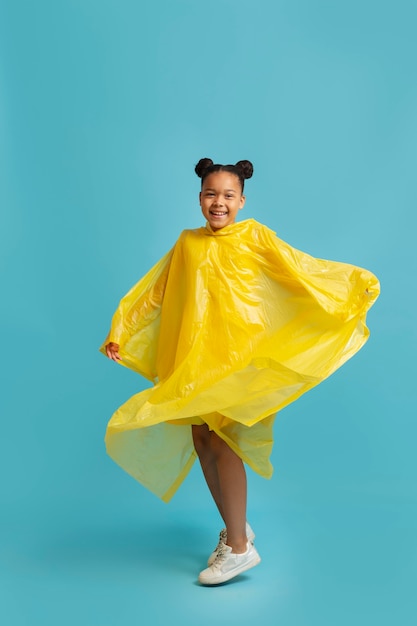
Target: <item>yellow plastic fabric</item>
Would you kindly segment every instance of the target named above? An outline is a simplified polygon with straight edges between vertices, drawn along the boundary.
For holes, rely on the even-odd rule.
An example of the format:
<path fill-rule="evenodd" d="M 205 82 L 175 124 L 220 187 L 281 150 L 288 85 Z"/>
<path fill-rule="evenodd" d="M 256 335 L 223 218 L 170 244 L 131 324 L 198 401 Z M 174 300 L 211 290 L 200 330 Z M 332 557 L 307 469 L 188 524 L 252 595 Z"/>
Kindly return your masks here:
<path fill-rule="evenodd" d="M 277 238 L 274 232 L 250 218 L 213 232 L 209 226 L 183 231 L 174 247 L 123 298 L 113 318 L 110 333 L 101 347 L 102 353 L 109 340 L 119 344 L 122 363 L 153 382 L 154 386 L 133 396 L 114 413 L 108 425 L 105 439 L 108 454 L 131 475 L 166 502 L 172 497 L 195 460 L 190 424 L 205 423 L 228 443 L 253 470 L 266 477 L 271 477 L 272 427 L 275 413 L 326 378 L 358 351 L 367 340 L 366 313 L 379 295 L 379 282 L 371 272 L 348 264 L 313 258 Z"/>

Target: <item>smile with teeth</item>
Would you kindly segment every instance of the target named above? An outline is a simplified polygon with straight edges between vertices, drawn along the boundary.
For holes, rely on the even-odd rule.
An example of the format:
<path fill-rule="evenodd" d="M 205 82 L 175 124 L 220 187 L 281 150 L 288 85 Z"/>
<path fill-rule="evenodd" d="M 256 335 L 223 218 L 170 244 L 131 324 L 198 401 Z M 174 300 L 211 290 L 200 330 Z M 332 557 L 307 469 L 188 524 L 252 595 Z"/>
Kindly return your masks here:
<path fill-rule="evenodd" d="M 227 215 L 227 211 L 219 211 L 211 210 L 210 213 L 212 215 L 215 217 L 222 217 L 226 215 Z"/>

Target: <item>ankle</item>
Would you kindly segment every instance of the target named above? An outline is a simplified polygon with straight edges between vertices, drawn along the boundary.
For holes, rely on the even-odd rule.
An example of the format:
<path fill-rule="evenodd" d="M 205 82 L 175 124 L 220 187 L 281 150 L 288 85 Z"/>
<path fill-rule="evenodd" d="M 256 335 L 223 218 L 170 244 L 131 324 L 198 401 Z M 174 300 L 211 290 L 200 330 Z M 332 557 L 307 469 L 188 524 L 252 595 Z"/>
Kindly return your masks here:
<path fill-rule="evenodd" d="M 244 541 L 237 541 L 231 542 L 227 541 L 226 545 L 227 545 L 232 549 L 232 553 L 241 554 L 246 552 L 247 550 L 247 545 L 248 543 L 246 538 Z"/>

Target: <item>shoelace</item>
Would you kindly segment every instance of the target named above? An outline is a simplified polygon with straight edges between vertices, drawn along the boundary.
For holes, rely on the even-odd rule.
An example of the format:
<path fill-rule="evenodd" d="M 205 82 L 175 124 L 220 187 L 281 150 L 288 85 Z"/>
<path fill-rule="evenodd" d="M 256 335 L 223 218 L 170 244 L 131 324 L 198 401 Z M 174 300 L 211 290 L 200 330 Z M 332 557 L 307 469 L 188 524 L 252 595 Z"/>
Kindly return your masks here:
<path fill-rule="evenodd" d="M 219 536 L 219 543 L 223 543 L 226 541 L 227 537 L 227 532 L 226 528 L 225 528 L 221 530 Z"/>
<path fill-rule="evenodd" d="M 219 534 L 219 540 L 217 545 L 214 551 L 215 552 L 217 553 L 220 549 L 223 543 L 224 544 L 226 542 L 227 538 L 227 533 L 226 528 L 225 528 L 221 530 Z"/>
<path fill-rule="evenodd" d="M 220 567 L 226 558 L 227 554 L 227 552 L 225 549 L 225 544 L 222 542 L 218 547 L 216 557 L 211 567 L 215 567 L 216 568 Z"/>

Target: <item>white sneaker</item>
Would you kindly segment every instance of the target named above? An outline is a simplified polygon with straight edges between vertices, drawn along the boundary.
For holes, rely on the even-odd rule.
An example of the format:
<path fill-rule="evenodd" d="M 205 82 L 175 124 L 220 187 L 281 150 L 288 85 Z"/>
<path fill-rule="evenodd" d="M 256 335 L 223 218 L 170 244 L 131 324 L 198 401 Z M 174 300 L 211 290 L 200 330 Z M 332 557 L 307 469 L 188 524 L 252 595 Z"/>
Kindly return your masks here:
<path fill-rule="evenodd" d="M 227 539 L 227 532 L 225 527 L 220 532 L 219 537 L 219 541 L 216 547 L 208 559 L 208 566 L 212 565 L 216 557 L 218 552 L 222 545 L 226 543 Z M 246 523 L 246 532 L 247 538 L 249 542 L 253 543 L 255 538 L 255 534 L 252 529 L 248 523 Z"/>
<path fill-rule="evenodd" d="M 206 585 L 216 585 L 227 581 L 255 566 L 260 563 L 261 559 L 256 549 L 252 543 L 248 540 L 247 549 L 244 553 L 233 553 L 231 547 L 225 544 L 222 544 L 212 565 L 200 573 L 198 579 L 201 584 Z"/>

